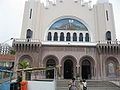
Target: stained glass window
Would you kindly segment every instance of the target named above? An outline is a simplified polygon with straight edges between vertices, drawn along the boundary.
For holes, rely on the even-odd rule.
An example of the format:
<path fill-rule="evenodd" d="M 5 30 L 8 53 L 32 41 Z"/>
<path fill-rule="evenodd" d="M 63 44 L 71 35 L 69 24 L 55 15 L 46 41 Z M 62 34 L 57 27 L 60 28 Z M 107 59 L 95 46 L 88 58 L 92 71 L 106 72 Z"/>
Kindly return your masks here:
<path fill-rule="evenodd" d="M 87 27 L 81 22 L 75 19 L 69 18 L 66 18 L 56 21 L 54 24 L 53 23 L 49 29 L 50 30 L 77 30 L 84 31 L 88 31 Z"/>

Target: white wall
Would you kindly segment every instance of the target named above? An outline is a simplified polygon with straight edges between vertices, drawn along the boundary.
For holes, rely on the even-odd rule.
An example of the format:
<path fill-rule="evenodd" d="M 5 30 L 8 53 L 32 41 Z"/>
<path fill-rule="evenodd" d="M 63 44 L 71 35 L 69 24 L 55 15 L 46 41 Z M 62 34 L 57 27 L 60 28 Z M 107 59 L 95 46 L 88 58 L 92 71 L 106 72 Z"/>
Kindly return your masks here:
<path fill-rule="evenodd" d="M 46 41 L 47 35 L 48 30 L 51 25 L 58 20 L 69 17 L 70 18 L 76 19 L 82 22 L 88 29 L 91 41 L 91 42 L 100 41 L 105 41 L 105 35 L 106 31 L 111 31 L 112 35 L 112 40 L 114 40 L 116 39 L 114 23 L 114 18 L 112 9 L 112 5 L 108 3 L 100 3 L 96 4 L 93 8 L 88 7 L 87 4 L 84 6 L 79 2 L 75 3 L 74 0 L 64 0 L 63 2 L 59 2 L 59 0 L 57 0 L 57 4 L 55 5 L 52 4 L 52 3 L 46 8 L 39 2 L 41 1 L 30 1 L 26 2 L 26 4 L 24 14 L 22 30 L 21 34 L 21 38 L 25 39 L 26 37 L 26 33 L 27 29 L 31 29 L 33 31 L 33 35 L 32 39 L 38 39 L 41 41 Z M 105 12 L 107 9 L 109 12 L 109 16 L 110 20 L 108 21 L 106 21 L 106 17 Z M 32 18 L 30 19 L 29 20 L 30 9 L 34 10 L 33 11 L 32 14 Z"/>
<path fill-rule="evenodd" d="M 55 90 L 55 82 L 53 81 L 54 82 L 44 81 L 28 81 L 28 89 L 26 90 Z"/>

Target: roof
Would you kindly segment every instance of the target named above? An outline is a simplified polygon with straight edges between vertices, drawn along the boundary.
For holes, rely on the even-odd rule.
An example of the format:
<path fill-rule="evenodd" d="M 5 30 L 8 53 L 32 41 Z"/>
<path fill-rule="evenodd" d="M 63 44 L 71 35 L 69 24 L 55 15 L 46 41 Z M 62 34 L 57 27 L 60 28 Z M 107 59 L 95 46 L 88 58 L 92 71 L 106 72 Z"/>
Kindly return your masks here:
<path fill-rule="evenodd" d="M 7 54 L 3 55 L 5 54 L 0 54 L 0 61 L 3 60 L 15 60 L 15 55 L 11 55 Z"/>

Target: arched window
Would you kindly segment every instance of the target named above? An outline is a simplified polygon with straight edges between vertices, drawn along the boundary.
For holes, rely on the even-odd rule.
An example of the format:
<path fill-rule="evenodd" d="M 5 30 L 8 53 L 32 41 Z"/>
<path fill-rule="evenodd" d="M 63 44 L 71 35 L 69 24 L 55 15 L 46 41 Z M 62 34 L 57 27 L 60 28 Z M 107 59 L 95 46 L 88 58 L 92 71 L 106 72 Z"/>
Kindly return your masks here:
<path fill-rule="evenodd" d="M 113 58 L 108 58 L 106 61 L 105 66 L 106 64 L 106 76 L 111 77 L 115 77 L 117 74 L 116 69 L 117 71 L 118 63 L 117 59 Z"/>
<path fill-rule="evenodd" d="M 108 31 L 106 33 L 106 40 L 111 40 L 111 33 L 112 32 Z"/>
<path fill-rule="evenodd" d="M 54 34 L 54 41 L 58 41 L 58 33 L 56 31 Z"/>
<path fill-rule="evenodd" d="M 64 41 L 64 33 L 62 31 L 60 34 L 60 41 Z"/>
<path fill-rule="evenodd" d="M 87 42 L 89 42 L 89 35 L 90 34 L 86 33 L 85 40 Z"/>
<path fill-rule="evenodd" d="M 71 41 L 71 36 L 69 32 L 68 32 L 66 37 L 66 41 Z"/>
<path fill-rule="evenodd" d="M 61 19 L 57 21 L 50 26 L 49 30 L 77 30 L 84 31 L 88 31 L 87 27 L 81 22 L 75 19 L 69 18 L 63 18 L 65 19 Z"/>
<path fill-rule="evenodd" d="M 50 31 L 48 34 L 48 36 L 47 40 L 50 41 L 52 40 L 52 36 Z"/>
<path fill-rule="evenodd" d="M 73 41 L 77 41 L 77 34 L 75 33 L 73 33 Z"/>
<path fill-rule="evenodd" d="M 81 32 L 79 35 L 79 41 L 83 41 L 83 34 Z"/>
<path fill-rule="evenodd" d="M 27 39 L 32 38 L 33 30 L 32 32 L 29 28 L 27 31 L 26 37 Z"/>

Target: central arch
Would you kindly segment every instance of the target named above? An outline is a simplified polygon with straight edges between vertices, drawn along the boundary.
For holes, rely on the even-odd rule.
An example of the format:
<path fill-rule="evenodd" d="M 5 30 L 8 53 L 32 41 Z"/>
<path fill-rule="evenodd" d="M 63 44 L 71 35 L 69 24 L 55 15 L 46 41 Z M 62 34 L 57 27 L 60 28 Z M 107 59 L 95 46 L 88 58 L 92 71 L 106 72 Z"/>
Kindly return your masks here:
<path fill-rule="evenodd" d="M 76 71 L 76 67 L 77 61 L 75 57 L 71 55 L 66 55 L 68 56 L 64 56 L 61 61 L 61 66 L 62 64 L 61 71 L 62 77 L 65 79 L 72 79 L 75 75 Z"/>
<path fill-rule="evenodd" d="M 64 62 L 64 77 L 65 79 L 69 79 L 73 78 L 73 64 L 72 60 L 68 59 Z"/>

